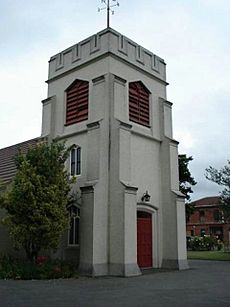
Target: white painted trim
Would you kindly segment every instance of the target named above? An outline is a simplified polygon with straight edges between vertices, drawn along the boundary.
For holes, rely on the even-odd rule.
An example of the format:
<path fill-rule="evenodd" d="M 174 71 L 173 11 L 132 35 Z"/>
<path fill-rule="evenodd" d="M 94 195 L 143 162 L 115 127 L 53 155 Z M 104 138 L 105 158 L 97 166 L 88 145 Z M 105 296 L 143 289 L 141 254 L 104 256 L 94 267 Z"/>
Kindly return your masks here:
<path fill-rule="evenodd" d="M 153 268 L 158 268 L 160 267 L 159 254 L 159 226 L 158 219 L 159 221 L 158 211 L 158 207 L 155 206 L 151 204 L 139 203 L 137 203 L 137 211 L 143 211 L 151 214 L 152 216 L 152 258 Z"/>

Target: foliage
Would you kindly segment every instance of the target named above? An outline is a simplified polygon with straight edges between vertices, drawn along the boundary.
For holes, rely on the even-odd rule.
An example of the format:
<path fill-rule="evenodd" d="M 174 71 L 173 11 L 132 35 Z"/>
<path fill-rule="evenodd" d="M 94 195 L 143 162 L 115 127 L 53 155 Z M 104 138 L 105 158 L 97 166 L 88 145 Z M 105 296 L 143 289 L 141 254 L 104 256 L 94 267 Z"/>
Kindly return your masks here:
<path fill-rule="evenodd" d="M 193 160 L 192 156 L 188 157 L 185 155 L 179 155 L 179 176 L 180 190 L 185 196 L 187 201 L 190 201 L 190 196 L 189 194 L 193 193 L 192 188 L 192 186 L 196 185 L 196 182 L 193 177 L 192 177 L 188 166 L 189 162 Z"/>
<path fill-rule="evenodd" d="M 205 177 L 209 180 L 221 186 L 223 189 L 220 194 L 221 202 L 221 207 L 224 213 L 224 218 L 225 222 L 230 222 L 230 160 L 228 160 L 226 165 L 222 168 L 218 170 L 210 166 L 206 170 L 206 172 Z"/>
<path fill-rule="evenodd" d="M 15 259 L 11 257 L 7 256 L 2 256 L 0 259 L 0 279 L 22 279 L 26 280 L 33 279 L 47 279 L 66 278 L 77 277 L 76 268 L 75 264 L 65 262 L 58 260 L 49 260 L 46 256 L 46 261 L 40 262 L 35 263 L 22 260 Z"/>
<path fill-rule="evenodd" d="M 0 204 L 2 208 L 6 209 L 7 213 L 4 223 L 8 226 L 10 234 L 14 241 L 17 248 L 24 248 L 28 259 L 35 261 L 41 249 L 56 249 L 63 231 L 68 227 L 68 219 L 67 206 L 72 200 L 70 194 L 70 184 L 68 181 L 68 175 L 65 169 L 65 162 L 68 156 L 69 151 L 65 148 L 64 144 L 53 142 L 50 145 L 44 142 L 30 148 L 25 155 L 19 153 L 16 159 L 17 172 L 10 188 L 0 199 Z"/>
<path fill-rule="evenodd" d="M 223 246 L 223 243 L 219 240 L 217 240 L 217 238 L 209 236 L 204 236 L 200 237 L 194 236 L 196 237 L 191 237 L 187 238 L 187 247 L 188 249 L 192 249 L 194 251 L 208 251 L 216 249 L 220 250 Z"/>
<path fill-rule="evenodd" d="M 188 219 L 190 215 L 194 213 L 194 207 L 190 202 L 191 199 L 189 194 L 193 193 L 192 188 L 192 186 L 196 185 L 196 182 L 193 177 L 192 177 L 188 166 L 190 161 L 194 160 L 193 159 L 190 155 L 190 157 L 188 157 L 185 155 L 180 155 L 178 156 L 179 170 L 179 188 L 181 192 L 185 195 L 186 203 L 186 218 Z"/>

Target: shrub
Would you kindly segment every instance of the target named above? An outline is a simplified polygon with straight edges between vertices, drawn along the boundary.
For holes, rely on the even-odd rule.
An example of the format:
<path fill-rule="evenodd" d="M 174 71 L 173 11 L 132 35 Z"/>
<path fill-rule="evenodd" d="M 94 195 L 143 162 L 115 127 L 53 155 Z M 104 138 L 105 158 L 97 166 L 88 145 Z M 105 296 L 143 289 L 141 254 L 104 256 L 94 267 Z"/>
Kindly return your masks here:
<path fill-rule="evenodd" d="M 192 249 L 193 251 L 212 250 L 216 248 L 216 249 L 221 250 L 222 246 L 222 242 L 218 240 L 214 237 L 207 236 L 203 236 L 201 237 L 191 237 L 189 243 L 188 248 Z"/>
<path fill-rule="evenodd" d="M 15 259 L 9 256 L 2 256 L 0 259 L 0 279 L 22 279 L 26 280 L 33 279 L 49 279 L 66 278 L 77 277 L 76 268 L 75 264 L 65 262 L 60 260 L 51 260 L 47 258 L 49 257 L 43 256 L 38 257 L 37 263 L 28 261 Z"/>
<path fill-rule="evenodd" d="M 60 242 L 60 239 L 63 233 L 68 227 L 69 215 L 67 209 L 68 205 L 72 204 L 73 198 L 71 192 L 71 184 L 75 182 L 74 177 L 70 179 L 65 166 L 65 162 L 69 155 L 69 149 L 66 149 L 64 144 L 55 142 L 49 144 L 45 142 L 41 142 L 34 146 L 29 148 L 26 154 L 19 153 L 15 161 L 17 167 L 17 171 L 9 188 L 0 196 L 0 208 L 6 209 L 6 215 L 3 220 L 4 224 L 8 227 L 9 233 L 14 242 L 16 248 L 25 250 L 28 260 L 36 260 L 39 254 L 40 250 L 49 250 L 56 251 Z"/>

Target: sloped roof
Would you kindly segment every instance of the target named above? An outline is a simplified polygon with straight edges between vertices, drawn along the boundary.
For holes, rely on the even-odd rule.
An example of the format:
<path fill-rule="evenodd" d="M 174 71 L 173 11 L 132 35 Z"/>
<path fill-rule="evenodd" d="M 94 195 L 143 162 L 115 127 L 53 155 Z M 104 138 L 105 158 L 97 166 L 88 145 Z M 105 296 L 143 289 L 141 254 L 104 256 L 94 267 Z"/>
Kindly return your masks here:
<path fill-rule="evenodd" d="M 192 203 L 196 206 L 194 207 L 207 207 L 219 205 L 220 201 L 220 197 L 218 196 L 209 196 L 211 197 L 206 197 L 195 201 Z"/>
<path fill-rule="evenodd" d="M 30 140 L 1 149 L 0 150 L 0 179 L 4 185 L 5 185 L 9 184 L 16 173 L 15 156 L 18 154 L 19 150 L 23 153 L 27 153 L 26 152 L 30 146 L 36 145 L 39 141 L 43 140 L 43 138 L 39 138 L 39 137 Z"/>

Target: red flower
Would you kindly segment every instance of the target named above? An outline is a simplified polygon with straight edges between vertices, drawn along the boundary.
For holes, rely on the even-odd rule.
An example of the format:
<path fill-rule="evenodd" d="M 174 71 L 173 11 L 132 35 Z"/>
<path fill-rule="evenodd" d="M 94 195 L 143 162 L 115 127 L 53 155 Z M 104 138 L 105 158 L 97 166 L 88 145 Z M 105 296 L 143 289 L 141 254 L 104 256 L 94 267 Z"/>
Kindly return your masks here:
<path fill-rule="evenodd" d="M 48 256 L 38 256 L 37 259 L 37 264 L 43 264 L 47 262 L 48 260 Z"/>

